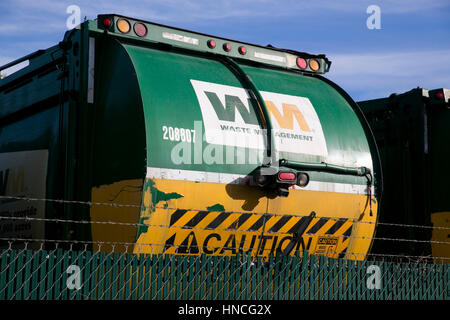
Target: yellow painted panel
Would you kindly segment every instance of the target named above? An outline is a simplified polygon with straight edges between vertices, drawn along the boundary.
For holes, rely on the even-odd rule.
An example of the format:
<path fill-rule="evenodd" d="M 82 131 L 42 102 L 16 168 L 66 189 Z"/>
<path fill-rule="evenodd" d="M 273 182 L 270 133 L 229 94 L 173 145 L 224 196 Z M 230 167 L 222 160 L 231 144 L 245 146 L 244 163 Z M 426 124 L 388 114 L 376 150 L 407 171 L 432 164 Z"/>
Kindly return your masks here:
<path fill-rule="evenodd" d="M 92 203 L 104 203 L 107 205 L 92 205 L 90 209 L 90 213 L 92 224 L 92 242 L 104 242 L 127 243 L 114 245 L 114 251 L 119 252 L 127 251 L 131 252 L 136 239 L 137 225 L 139 223 L 141 200 L 142 202 L 142 191 L 143 179 L 137 179 L 133 180 L 126 180 L 92 189 Z M 103 244 L 100 250 L 105 251 L 111 251 L 113 244 Z M 131 207 L 113 206 L 107 204 L 126 205 L 131 205 Z M 114 222 L 111 224 L 97 223 L 99 222 Z M 95 246 L 93 249 L 98 250 Z"/>
<path fill-rule="evenodd" d="M 431 220 L 434 227 L 448 228 L 446 229 L 440 229 L 434 228 L 432 232 L 432 236 L 431 240 L 438 242 L 450 242 L 450 212 L 439 212 L 431 214 Z M 450 263 L 450 245 L 443 243 L 433 243 L 432 241 L 431 246 L 432 250 L 432 254 L 436 263 Z M 448 258 L 446 259 L 438 259 L 440 258 Z"/>
<path fill-rule="evenodd" d="M 349 257 L 355 259 L 364 259 L 371 245 L 377 217 L 377 205 L 374 197 L 370 208 L 366 195 L 298 190 L 292 190 L 287 198 L 274 197 L 268 198 L 264 191 L 256 187 L 226 184 L 154 179 L 154 189 L 165 194 L 175 193 L 181 195 L 175 199 L 160 201 L 152 207 L 152 195 L 149 189 L 144 194 L 146 210 L 141 221 L 149 227 L 139 235 L 134 251 L 136 253 L 199 254 L 231 255 L 241 252 L 251 251 L 252 255 L 266 256 L 284 250 L 292 240 L 294 227 L 299 225 L 301 219 L 314 211 L 316 215 L 303 236 L 295 245 L 292 254 L 299 250 L 307 249 L 311 252 L 336 257 Z M 221 207 L 225 211 L 216 211 Z M 313 229 L 313 234 L 307 234 Z"/>

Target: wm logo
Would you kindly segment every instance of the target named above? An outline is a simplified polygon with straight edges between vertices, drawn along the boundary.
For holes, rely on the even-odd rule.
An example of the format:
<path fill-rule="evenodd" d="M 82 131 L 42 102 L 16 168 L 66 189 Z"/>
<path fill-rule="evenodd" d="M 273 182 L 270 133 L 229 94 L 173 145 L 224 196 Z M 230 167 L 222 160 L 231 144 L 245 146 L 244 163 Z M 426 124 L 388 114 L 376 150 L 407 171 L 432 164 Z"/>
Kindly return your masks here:
<path fill-rule="evenodd" d="M 236 96 L 225 94 L 225 105 L 221 102 L 216 93 L 205 91 L 205 95 L 207 96 L 217 115 L 219 120 L 223 121 L 236 122 L 236 111 L 238 112 L 246 124 L 258 125 L 259 123 L 255 110 L 255 108 L 252 104 L 251 99 L 246 100 L 247 107 L 240 98 Z M 294 130 L 294 119 L 302 131 L 310 132 L 311 130 L 303 114 L 296 104 L 282 103 L 282 113 L 278 108 L 273 101 L 264 101 L 268 109 L 271 118 L 276 120 L 280 128 L 290 130 Z"/>
<path fill-rule="evenodd" d="M 191 83 L 198 100 L 205 130 L 205 139 L 209 144 L 230 146 L 261 150 L 265 149 L 265 138 L 261 129 L 262 119 L 259 111 L 259 107 L 249 94 L 248 89 L 190 79 Z M 261 95 L 264 101 L 273 126 L 273 137 L 278 152 L 286 152 L 320 156 L 328 156 L 326 141 L 320 120 L 309 98 L 272 92 L 260 91 Z"/>

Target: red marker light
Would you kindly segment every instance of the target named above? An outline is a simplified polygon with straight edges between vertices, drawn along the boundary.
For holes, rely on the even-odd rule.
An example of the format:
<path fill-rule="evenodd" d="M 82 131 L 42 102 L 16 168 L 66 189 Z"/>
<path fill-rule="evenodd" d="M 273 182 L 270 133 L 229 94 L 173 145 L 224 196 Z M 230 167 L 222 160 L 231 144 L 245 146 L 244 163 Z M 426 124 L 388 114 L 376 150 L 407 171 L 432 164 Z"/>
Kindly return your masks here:
<path fill-rule="evenodd" d="M 245 55 L 246 53 L 247 52 L 245 47 L 244 46 L 240 46 L 238 49 L 238 51 L 241 55 Z"/>
<path fill-rule="evenodd" d="M 441 92 L 437 92 L 435 95 L 435 98 L 440 100 L 441 99 L 443 98 L 443 94 Z"/>
<path fill-rule="evenodd" d="M 134 26 L 134 31 L 139 37 L 143 37 L 146 36 L 147 32 L 147 29 L 145 25 L 141 23 L 135 23 Z"/>
<path fill-rule="evenodd" d="M 211 39 L 212 40 L 208 40 L 207 43 L 208 47 L 212 49 L 213 49 L 217 46 L 216 45 L 215 41 Z"/>
<path fill-rule="evenodd" d="M 102 22 L 104 27 L 109 28 L 112 26 L 112 20 L 108 18 L 107 18 L 102 21 L 104 22 Z"/>
<path fill-rule="evenodd" d="M 296 60 L 296 62 L 297 66 L 301 69 L 305 69 L 307 67 L 307 63 L 305 59 L 298 57 Z"/>
<path fill-rule="evenodd" d="M 227 52 L 230 52 L 231 50 L 231 45 L 229 43 L 225 43 L 224 45 L 223 43 L 223 50 Z"/>
<path fill-rule="evenodd" d="M 279 180 L 294 181 L 296 180 L 296 175 L 294 173 L 290 172 L 280 172 L 278 175 Z"/>

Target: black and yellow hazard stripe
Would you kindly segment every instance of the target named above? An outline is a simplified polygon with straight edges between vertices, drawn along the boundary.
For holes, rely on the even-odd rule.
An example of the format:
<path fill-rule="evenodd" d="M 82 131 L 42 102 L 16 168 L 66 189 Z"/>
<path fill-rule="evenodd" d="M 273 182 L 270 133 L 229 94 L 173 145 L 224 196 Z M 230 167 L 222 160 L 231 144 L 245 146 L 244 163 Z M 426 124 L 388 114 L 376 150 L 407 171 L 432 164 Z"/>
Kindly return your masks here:
<path fill-rule="evenodd" d="M 169 230 L 165 244 L 165 252 L 179 254 L 198 254 L 203 252 L 209 254 L 222 254 L 229 250 L 233 253 L 240 249 L 245 248 L 251 250 L 261 247 L 261 241 L 267 242 L 267 248 L 263 247 L 257 254 L 261 254 L 265 251 L 273 253 L 277 247 L 285 246 L 308 216 L 275 215 L 256 213 L 243 213 L 212 211 L 198 211 L 179 209 L 171 213 Z M 304 238 L 339 237 L 339 246 L 334 247 L 333 254 L 337 257 L 343 255 L 348 245 L 353 223 L 352 219 L 319 217 L 312 219 L 303 236 Z M 309 238 L 307 243 L 301 242 L 304 248 L 313 252 L 312 242 Z M 236 250 L 232 250 L 231 245 L 236 246 Z M 215 246 L 221 250 L 210 249 Z M 242 234 L 238 239 L 236 233 Z"/>

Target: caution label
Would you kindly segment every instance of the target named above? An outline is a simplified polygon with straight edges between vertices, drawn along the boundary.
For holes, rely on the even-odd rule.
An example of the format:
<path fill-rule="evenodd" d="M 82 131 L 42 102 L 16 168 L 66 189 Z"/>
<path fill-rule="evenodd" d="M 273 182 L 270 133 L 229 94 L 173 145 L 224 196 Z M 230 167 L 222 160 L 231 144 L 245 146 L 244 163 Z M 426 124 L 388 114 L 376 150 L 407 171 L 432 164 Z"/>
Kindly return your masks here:
<path fill-rule="evenodd" d="M 338 238 L 336 237 L 319 237 L 317 243 L 315 250 L 316 254 L 324 254 L 328 255 L 332 254 L 336 251 L 338 242 Z"/>
<path fill-rule="evenodd" d="M 348 239 L 344 235 L 351 228 L 352 222 L 345 219 L 314 218 L 311 222 L 303 235 L 298 236 L 296 232 L 308 216 L 274 215 L 255 213 L 243 213 L 200 211 L 177 210 L 172 213 L 168 235 L 164 245 L 164 253 L 171 254 L 188 254 L 231 255 L 250 252 L 254 256 L 266 256 L 283 252 L 290 243 L 293 248 L 290 254 L 295 255 L 297 251 L 307 250 L 312 252 L 314 248 L 321 250 L 320 246 L 333 246 L 343 252 L 348 244 Z M 334 237 L 317 237 L 322 234 L 333 235 L 342 235 Z"/>
<path fill-rule="evenodd" d="M 331 238 L 323 237 L 319 237 L 318 242 L 319 245 L 337 245 L 338 239 L 339 238 Z"/>

